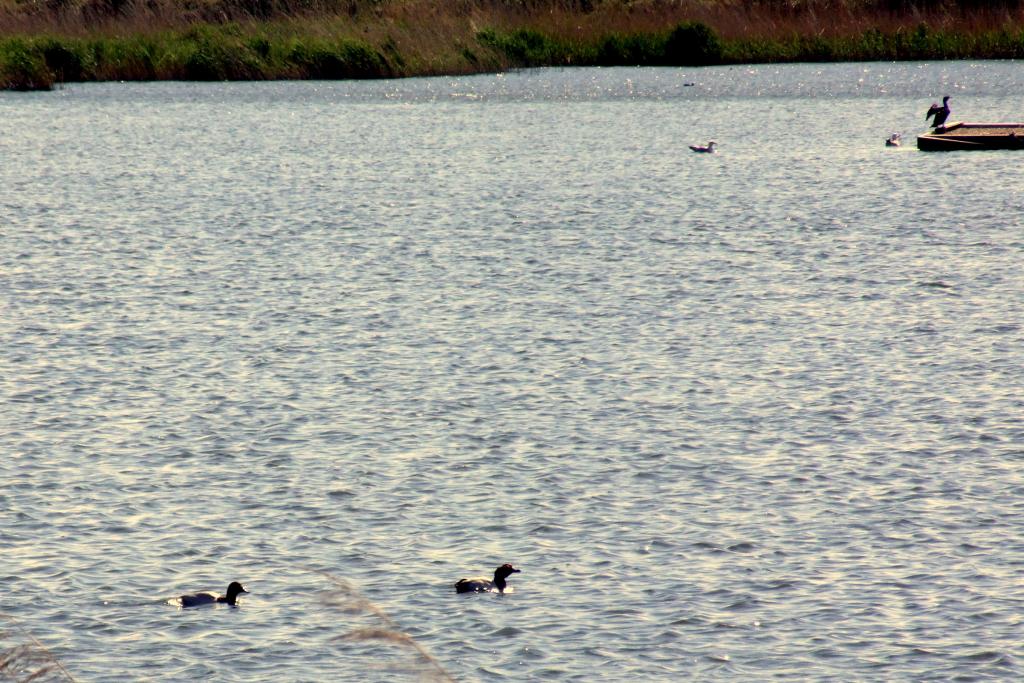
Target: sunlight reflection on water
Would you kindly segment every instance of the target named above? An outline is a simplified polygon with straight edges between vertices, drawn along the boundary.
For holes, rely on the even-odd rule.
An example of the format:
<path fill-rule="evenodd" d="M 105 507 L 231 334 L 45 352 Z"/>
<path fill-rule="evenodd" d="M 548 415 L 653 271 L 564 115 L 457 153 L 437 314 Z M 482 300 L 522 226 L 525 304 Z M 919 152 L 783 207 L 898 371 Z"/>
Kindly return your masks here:
<path fill-rule="evenodd" d="M 883 147 L 893 130 L 911 140 L 930 101 L 949 91 L 965 119 L 1016 118 L 1024 76 L 1016 63 L 978 63 L 760 66 L 747 68 L 553 70 L 467 78 L 368 83 L 112 84 L 76 86 L 45 96 L 0 95 L 2 178 L 3 389 L 0 538 L 6 561 L 0 610 L 12 614 L 64 661 L 78 680 L 354 680 L 416 676 L 379 667 L 391 654 L 378 643 L 336 640 L 366 621 L 323 598 L 332 585 L 316 569 L 350 580 L 461 680 L 751 678 L 815 680 L 1015 678 L 1021 658 L 1016 605 L 1021 495 L 1021 198 L 1013 153 L 932 155 Z M 523 566 L 510 595 L 455 599 L 453 581 L 506 562 Z M 163 602 L 188 591 L 221 589 L 235 579 L 251 590 L 238 609 L 179 611 Z M 719 155 L 690 155 L 686 145 L 719 140 Z"/>

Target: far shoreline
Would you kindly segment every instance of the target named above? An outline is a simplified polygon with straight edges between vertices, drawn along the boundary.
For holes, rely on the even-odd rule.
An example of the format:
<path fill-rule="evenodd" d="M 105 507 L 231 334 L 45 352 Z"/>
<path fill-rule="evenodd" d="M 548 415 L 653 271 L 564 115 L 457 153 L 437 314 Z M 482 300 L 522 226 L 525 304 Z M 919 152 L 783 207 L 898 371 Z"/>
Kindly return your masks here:
<path fill-rule="evenodd" d="M 326 0 L 327 12 L 311 13 L 288 5 L 302 0 L 204 0 L 197 5 L 175 0 L 48 0 L 43 7 L 21 0 L 0 0 L 0 90 L 48 90 L 65 83 L 116 81 L 231 81 L 377 79 L 493 73 L 533 67 L 610 66 L 701 66 L 804 62 L 809 63 L 1024 59 L 1024 5 L 1009 0 L 997 10 L 973 11 L 969 0 L 959 0 L 966 8 L 925 11 L 905 2 L 894 2 L 902 11 L 889 10 L 883 0 L 805 1 L 767 0 L 751 3 L 650 0 L 469 0 L 438 5 L 427 0 Z"/>

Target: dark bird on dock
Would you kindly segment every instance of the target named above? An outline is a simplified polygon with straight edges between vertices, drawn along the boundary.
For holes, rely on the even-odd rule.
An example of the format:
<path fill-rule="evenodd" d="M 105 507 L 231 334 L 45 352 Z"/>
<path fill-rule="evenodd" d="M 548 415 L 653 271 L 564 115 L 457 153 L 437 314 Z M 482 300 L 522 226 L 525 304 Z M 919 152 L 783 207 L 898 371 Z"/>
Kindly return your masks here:
<path fill-rule="evenodd" d="M 944 124 L 951 112 L 948 102 L 951 96 L 943 96 L 943 102 L 941 106 L 935 103 L 932 104 L 926 115 L 926 121 L 930 118 L 934 116 L 932 126 L 938 128 Z"/>

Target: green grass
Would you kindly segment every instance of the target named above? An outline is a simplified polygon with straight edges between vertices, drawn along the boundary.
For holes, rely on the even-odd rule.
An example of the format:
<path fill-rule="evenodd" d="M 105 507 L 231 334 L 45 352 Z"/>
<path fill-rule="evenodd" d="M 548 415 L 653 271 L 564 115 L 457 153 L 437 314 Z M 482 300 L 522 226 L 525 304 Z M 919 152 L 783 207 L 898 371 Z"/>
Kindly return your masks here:
<path fill-rule="evenodd" d="M 923 25 L 912 31 L 898 31 L 887 35 L 875 30 L 869 30 L 857 36 L 828 38 L 796 35 L 785 38 L 736 40 L 727 43 L 722 56 L 725 63 L 878 61 L 946 60 L 953 59 L 1024 59 L 1024 32 L 992 31 L 973 35 L 944 31 L 932 31 Z"/>
<path fill-rule="evenodd" d="M 44 53 L 36 42 L 20 38 L 14 38 L 0 43 L 0 88 L 9 90 L 22 91 L 47 90 L 52 89 L 56 77 L 52 69 L 47 65 Z"/>
<path fill-rule="evenodd" d="M 51 35 L 32 38 L 0 38 L 0 87 L 17 90 L 46 90 L 62 82 L 117 80 L 184 80 L 207 81 L 283 79 L 334 79 L 381 78 L 393 75 L 391 65 L 385 54 L 364 43 L 348 39 L 300 38 L 244 32 L 233 26 L 199 25 L 187 31 L 138 36 L 83 38 Z"/>
<path fill-rule="evenodd" d="M 853 36 L 792 35 L 781 37 L 723 39 L 705 24 L 686 22 L 663 34 L 616 34 L 604 36 L 593 42 L 565 43 L 549 37 L 539 31 L 522 29 L 511 32 L 484 31 L 478 36 L 481 43 L 502 53 L 511 65 L 518 67 L 565 65 L 701 66 L 744 63 L 793 62 L 897 61 L 963 59 L 1024 59 L 1024 29 L 1014 32 L 1003 30 L 971 34 L 932 30 L 923 24 L 911 31 L 900 30 L 886 34 L 874 28 Z"/>
<path fill-rule="evenodd" d="M 723 47 L 721 39 L 706 25 L 694 22 L 684 22 L 665 32 L 621 34 L 615 33 L 599 36 L 595 41 L 568 41 L 555 38 L 534 29 L 520 29 L 510 32 L 501 32 L 491 29 L 479 32 L 477 38 L 481 45 L 498 51 L 515 67 L 527 67 L 573 65 L 617 66 L 622 65 L 708 65 L 722 63 Z"/>

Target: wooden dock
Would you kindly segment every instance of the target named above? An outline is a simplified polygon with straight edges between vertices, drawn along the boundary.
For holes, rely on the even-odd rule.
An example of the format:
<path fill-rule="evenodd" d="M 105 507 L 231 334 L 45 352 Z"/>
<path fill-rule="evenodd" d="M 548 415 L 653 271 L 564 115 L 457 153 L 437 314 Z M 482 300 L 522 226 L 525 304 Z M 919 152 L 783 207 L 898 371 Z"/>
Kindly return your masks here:
<path fill-rule="evenodd" d="M 935 128 L 931 133 L 922 135 L 917 138 L 917 146 L 919 150 L 930 151 L 981 150 L 1001 150 L 1024 149 L 1024 123 L 977 123 L 956 122 Z"/>

